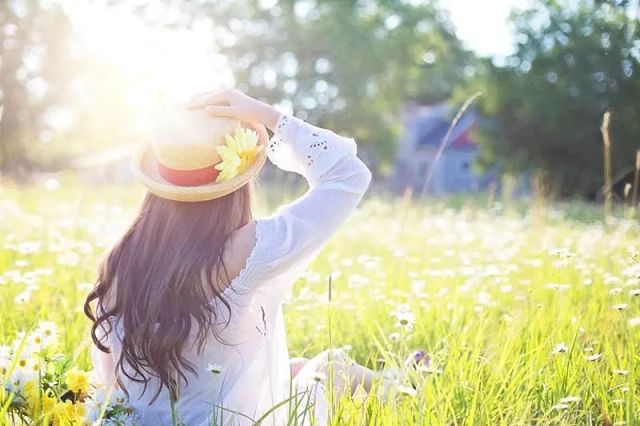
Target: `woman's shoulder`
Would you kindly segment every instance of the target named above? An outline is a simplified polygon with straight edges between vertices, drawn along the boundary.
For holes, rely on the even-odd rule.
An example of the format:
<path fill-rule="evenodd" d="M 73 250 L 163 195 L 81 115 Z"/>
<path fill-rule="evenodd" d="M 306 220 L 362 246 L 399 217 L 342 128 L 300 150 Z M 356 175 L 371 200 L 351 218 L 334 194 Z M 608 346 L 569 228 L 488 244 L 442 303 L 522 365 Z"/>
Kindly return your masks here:
<path fill-rule="evenodd" d="M 221 289 L 223 291 L 230 286 L 236 289 L 246 289 L 253 288 L 256 284 L 268 282 L 276 278 L 283 278 L 283 273 L 287 271 L 286 265 L 280 265 L 279 261 L 282 257 L 282 246 L 286 245 L 288 237 L 286 230 L 286 221 L 282 216 L 277 215 L 273 216 L 257 218 L 234 231 L 226 241 L 222 259 L 227 272 L 228 280 L 225 288 Z"/>
<path fill-rule="evenodd" d="M 256 221 L 253 220 L 233 232 L 227 240 L 223 254 L 223 261 L 230 280 L 234 280 L 245 268 L 253 250 L 256 244 Z"/>

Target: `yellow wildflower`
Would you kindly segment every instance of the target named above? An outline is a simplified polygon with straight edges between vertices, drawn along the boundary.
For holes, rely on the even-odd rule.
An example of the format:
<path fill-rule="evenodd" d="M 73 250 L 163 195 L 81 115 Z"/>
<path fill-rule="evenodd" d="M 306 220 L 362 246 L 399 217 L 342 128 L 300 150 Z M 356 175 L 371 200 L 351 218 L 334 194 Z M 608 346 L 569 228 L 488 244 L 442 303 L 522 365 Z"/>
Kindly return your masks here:
<path fill-rule="evenodd" d="M 86 372 L 75 369 L 71 369 L 66 374 L 66 382 L 68 389 L 77 394 L 86 394 L 89 389 L 89 380 L 88 375 Z"/>
<path fill-rule="evenodd" d="M 56 426 L 80 426 L 84 424 L 84 417 L 85 411 L 84 406 L 80 403 L 73 403 L 69 400 L 57 403 L 54 408 L 53 419 L 53 424 Z"/>
<path fill-rule="evenodd" d="M 40 390 L 39 392 L 38 382 L 33 380 L 26 383 L 25 384 L 22 390 L 23 396 L 24 394 L 25 399 L 30 406 L 33 401 L 37 401 L 39 398 Z"/>
<path fill-rule="evenodd" d="M 22 391 L 30 411 L 31 418 L 36 419 L 51 412 L 56 404 L 57 399 L 55 398 L 50 390 L 41 392 L 38 385 L 37 381 L 31 381 L 26 383 Z"/>
<path fill-rule="evenodd" d="M 214 167 L 220 172 L 215 182 L 221 182 L 232 178 L 248 169 L 255 160 L 258 154 L 263 147 L 258 144 L 258 134 L 252 130 L 238 127 L 233 136 L 225 135 L 225 143 L 216 147 L 217 152 L 221 158 L 221 162 Z"/>

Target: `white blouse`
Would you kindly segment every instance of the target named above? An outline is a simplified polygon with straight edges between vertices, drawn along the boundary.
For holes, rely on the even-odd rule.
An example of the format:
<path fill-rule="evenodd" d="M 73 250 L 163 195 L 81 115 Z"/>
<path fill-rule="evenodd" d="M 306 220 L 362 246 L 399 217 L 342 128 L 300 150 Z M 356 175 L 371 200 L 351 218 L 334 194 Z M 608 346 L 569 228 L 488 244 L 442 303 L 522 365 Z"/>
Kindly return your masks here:
<path fill-rule="evenodd" d="M 370 170 L 357 156 L 356 141 L 307 123 L 293 116 L 281 115 L 266 149 L 271 162 L 282 170 L 296 172 L 307 180 L 309 188 L 306 193 L 291 203 L 281 206 L 272 216 L 256 219 L 256 242 L 244 267 L 222 294 L 232 305 L 230 324 L 221 332 L 223 344 L 212 337 L 201 354 L 194 347 L 183 354 L 196 366 L 197 376 L 188 374 L 188 386 L 182 386 L 175 409 L 185 425 L 223 424 L 228 425 L 251 425 L 275 406 L 281 404 L 262 420 L 265 425 L 286 425 L 297 395 L 304 401 L 308 395 L 315 404 L 299 418 L 297 423 L 305 416 L 304 424 L 313 416 L 320 425 L 326 423 L 326 402 L 321 384 L 291 381 L 288 351 L 282 306 L 283 299 L 295 281 L 339 227 L 355 209 L 369 185 L 371 178 Z M 157 387 L 157 379 L 151 378 L 146 393 L 140 397 L 142 386 L 121 376 L 125 387 L 130 393 L 130 404 L 144 425 L 172 425 L 168 392 L 164 388 L 156 401 L 149 405 Z M 123 330 L 115 320 L 116 339 L 111 333 L 105 340 L 113 351 L 106 355 L 93 346 L 92 355 L 96 376 L 106 384 L 113 383 L 114 366 L 121 353 L 120 338 Z M 218 375 L 207 370 L 209 365 L 221 366 Z"/>

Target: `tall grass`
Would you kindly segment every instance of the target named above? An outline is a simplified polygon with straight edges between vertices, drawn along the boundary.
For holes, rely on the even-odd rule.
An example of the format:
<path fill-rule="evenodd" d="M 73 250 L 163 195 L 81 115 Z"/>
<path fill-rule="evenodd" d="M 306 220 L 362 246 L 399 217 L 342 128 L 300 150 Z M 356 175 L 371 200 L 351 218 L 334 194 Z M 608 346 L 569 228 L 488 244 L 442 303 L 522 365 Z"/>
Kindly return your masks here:
<path fill-rule="evenodd" d="M 336 407 L 332 425 L 464 425 L 639 424 L 640 414 L 640 229 L 637 222 L 612 216 L 612 226 L 604 227 L 599 209 L 583 205 L 537 205 L 534 211 L 516 200 L 511 208 L 475 197 L 415 204 L 407 197 L 398 200 L 370 197 L 331 241 L 296 285 L 293 297 L 284 308 L 291 356 L 313 356 L 328 347 L 350 346 L 351 357 L 377 370 L 397 366 L 412 348 L 423 347 L 431 353 L 434 362 L 428 372 L 413 372 L 417 393 L 400 393 L 394 401 L 383 402 L 374 397 L 344 398 Z M 8 342 L 39 319 L 53 320 L 61 328 L 60 349 L 78 368 L 89 369 L 89 325 L 79 309 L 93 279 L 100 254 L 115 240 L 131 219 L 140 192 L 117 188 L 96 190 L 65 185 L 56 191 L 0 189 L 0 343 Z M 398 327 L 391 314 L 400 307 L 413 311 L 416 321 L 411 327 Z M 327 306 L 329 276 L 331 280 L 331 302 Z"/>

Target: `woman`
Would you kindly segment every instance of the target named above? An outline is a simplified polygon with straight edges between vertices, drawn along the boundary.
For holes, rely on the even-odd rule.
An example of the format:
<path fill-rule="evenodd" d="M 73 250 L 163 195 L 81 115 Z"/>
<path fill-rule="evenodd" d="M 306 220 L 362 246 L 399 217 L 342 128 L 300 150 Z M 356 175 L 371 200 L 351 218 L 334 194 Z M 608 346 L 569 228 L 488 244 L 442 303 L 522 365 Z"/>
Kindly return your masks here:
<path fill-rule="evenodd" d="M 290 366 L 282 310 L 282 299 L 290 286 L 337 229 L 355 209 L 369 185 L 372 173 L 356 155 L 356 142 L 325 129 L 315 127 L 232 89 L 198 96 L 187 105 L 194 117 L 214 124 L 211 131 L 220 131 L 220 116 L 235 119 L 259 133 L 263 148 L 252 151 L 248 143 L 245 170 L 235 175 L 223 164 L 228 158 L 222 155 L 216 176 L 226 172 L 227 180 L 210 182 L 213 169 L 197 166 L 186 171 L 166 166 L 160 159 L 162 153 L 180 152 L 177 161 L 192 153 L 196 162 L 205 158 L 197 152 L 198 143 L 179 145 L 180 150 L 158 147 L 143 152 L 133 166 L 149 189 L 135 222 L 102 262 L 96 287 L 86 300 L 85 311 L 93 321 L 94 359 L 95 370 L 106 385 L 120 386 L 129 396 L 129 403 L 143 424 L 170 424 L 177 419 L 188 425 L 213 424 L 251 424 L 267 413 L 263 424 L 285 424 L 298 400 L 309 404 L 298 405 L 299 422 L 327 423 L 326 383 L 332 383 L 337 391 L 352 391 L 358 382 L 369 390 L 374 372 L 352 362 L 343 351 L 326 351 L 310 361 L 298 358 Z M 251 208 L 253 178 L 265 156 L 279 168 L 301 174 L 309 183 L 309 191 L 293 202 L 283 206 L 270 217 L 254 219 Z M 182 138 L 179 131 L 164 132 L 158 139 Z M 269 141 L 263 125 L 275 133 Z M 97 300 L 96 314 L 89 306 Z"/>

